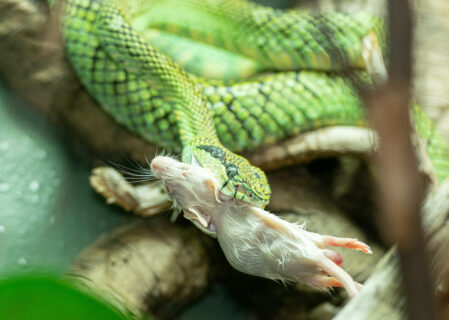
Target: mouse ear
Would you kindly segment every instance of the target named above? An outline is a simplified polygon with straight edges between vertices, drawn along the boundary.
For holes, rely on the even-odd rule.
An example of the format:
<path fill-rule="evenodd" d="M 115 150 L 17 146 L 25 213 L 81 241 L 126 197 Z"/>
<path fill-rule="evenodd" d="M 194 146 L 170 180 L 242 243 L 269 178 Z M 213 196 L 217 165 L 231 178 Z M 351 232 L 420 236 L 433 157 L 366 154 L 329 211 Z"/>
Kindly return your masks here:
<path fill-rule="evenodd" d="M 220 193 L 219 188 L 218 188 L 216 183 L 210 178 L 209 178 L 204 181 L 204 182 L 207 188 L 209 188 L 214 194 L 215 198 L 218 203 L 222 203 L 222 201 L 220 197 Z"/>

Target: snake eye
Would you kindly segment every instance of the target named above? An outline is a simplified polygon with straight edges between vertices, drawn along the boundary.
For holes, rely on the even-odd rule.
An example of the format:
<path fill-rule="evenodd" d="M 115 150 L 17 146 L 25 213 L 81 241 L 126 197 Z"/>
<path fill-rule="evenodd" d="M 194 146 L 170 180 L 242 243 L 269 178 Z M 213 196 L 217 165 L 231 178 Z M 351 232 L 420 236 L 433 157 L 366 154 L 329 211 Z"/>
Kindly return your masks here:
<path fill-rule="evenodd" d="M 226 168 L 226 174 L 228 178 L 229 179 L 233 179 L 238 173 L 238 168 L 234 165 L 228 165 Z"/>

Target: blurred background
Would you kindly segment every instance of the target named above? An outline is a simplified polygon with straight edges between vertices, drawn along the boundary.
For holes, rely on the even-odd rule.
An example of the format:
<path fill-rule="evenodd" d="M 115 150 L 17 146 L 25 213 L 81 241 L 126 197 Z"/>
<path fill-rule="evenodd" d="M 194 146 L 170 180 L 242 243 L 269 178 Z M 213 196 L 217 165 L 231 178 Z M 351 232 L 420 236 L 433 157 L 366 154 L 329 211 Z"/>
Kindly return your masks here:
<path fill-rule="evenodd" d="M 89 187 L 88 179 L 93 165 L 115 160 L 126 164 L 126 157 L 135 158 L 124 150 L 122 155 L 105 147 L 104 153 L 95 153 L 102 147 L 94 146 L 85 147 L 86 136 L 73 131 L 74 125 L 69 122 L 62 122 L 54 101 L 75 100 L 74 104 L 83 105 L 88 98 L 79 95 L 80 85 L 74 85 L 74 75 L 70 74 L 57 46 L 50 42 L 46 55 L 36 55 L 43 59 L 29 60 L 42 38 L 37 30 L 51 34 L 52 30 L 46 27 L 47 13 L 44 1 L 18 0 L 0 0 L 0 279 L 7 279 L 14 275 L 36 272 L 63 276 L 67 273 L 78 254 L 101 236 L 128 224 L 141 220 L 115 206 L 110 206 Z M 159 318 L 170 317 L 180 320 L 195 319 L 318 319 L 331 319 L 341 307 L 343 299 L 340 293 L 312 293 L 303 287 L 300 292 L 268 281 L 240 275 L 229 268 L 219 252 L 215 255 L 209 253 L 219 250 L 216 244 L 198 234 L 207 248 L 212 271 L 205 277 L 207 283 L 180 313 L 175 306 L 172 311 L 158 311 Z M 352 224 L 377 246 L 378 240 L 375 229 L 366 222 L 373 208 L 365 165 L 358 162 L 353 186 L 341 191 L 332 188 L 343 166 L 353 160 L 338 161 L 332 159 L 318 161 L 292 169 L 302 179 L 294 194 L 305 202 L 300 207 L 288 197 L 273 199 L 273 205 L 280 211 L 290 211 L 289 201 L 305 220 L 313 212 L 330 212 L 334 219 L 347 219 L 343 224 Z M 449 6 L 446 0 L 416 1 L 415 12 L 416 19 L 414 97 L 436 123 L 445 136 L 449 138 L 449 91 L 446 86 L 449 82 Z M 382 14 L 385 10 L 381 1 L 281 1 L 259 0 L 264 4 L 281 8 L 300 7 L 312 10 L 335 10 L 352 11 L 363 9 Z M 274 174 L 274 184 L 293 172 L 281 170 Z M 384 251 L 379 243 L 379 255 L 369 262 L 371 270 Z M 74 121 L 82 121 L 80 110 L 73 106 Z M 58 98 L 58 91 L 72 93 L 72 97 Z M 340 192 L 339 196 L 327 203 L 328 195 Z M 369 275 L 360 270 L 355 271 L 363 280 Z M 362 218 L 356 214 L 361 207 L 366 212 Z M 360 185 L 364 186 L 357 193 L 353 190 Z M 185 222 L 178 222 L 185 229 Z"/>

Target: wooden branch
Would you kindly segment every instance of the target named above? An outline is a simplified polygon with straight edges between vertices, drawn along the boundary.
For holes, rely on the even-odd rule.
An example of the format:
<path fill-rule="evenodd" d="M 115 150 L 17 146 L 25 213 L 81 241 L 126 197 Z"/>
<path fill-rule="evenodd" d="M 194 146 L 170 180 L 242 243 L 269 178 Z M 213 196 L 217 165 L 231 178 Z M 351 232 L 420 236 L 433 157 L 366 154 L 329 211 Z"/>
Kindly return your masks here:
<path fill-rule="evenodd" d="M 374 273 L 365 284 L 365 288 L 355 298 L 350 301 L 334 320 L 398 320 L 407 319 L 405 296 L 401 281 L 402 275 L 400 271 L 398 258 L 396 249 L 391 249 L 389 253 L 384 257 Z M 437 282 L 436 296 L 441 312 L 441 319 L 447 319 L 449 315 L 449 261 L 447 253 L 449 252 L 449 234 L 448 230 L 449 212 L 449 178 L 435 191 L 427 199 L 423 208 L 423 222 L 428 255 L 430 257 L 431 275 Z"/>
<path fill-rule="evenodd" d="M 301 134 L 285 140 L 278 144 L 265 146 L 244 154 L 252 164 L 260 167 L 266 170 L 272 170 L 299 163 L 305 163 L 319 158 L 334 157 L 345 155 L 350 155 L 356 157 L 365 158 L 378 148 L 377 136 L 373 130 L 366 128 L 347 126 L 333 126 L 319 129 Z"/>
<path fill-rule="evenodd" d="M 148 312 L 154 315 L 159 319 L 166 319 L 171 317 L 183 307 L 197 298 L 205 291 L 209 284 L 210 272 L 210 256 L 204 245 L 213 241 L 193 227 L 186 228 L 180 225 L 172 224 L 164 217 L 138 221 L 118 228 L 110 234 L 103 236 L 82 251 L 75 261 L 69 274 L 79 284 L 108 301 L 125 312 L 140 318 Z"/>
<path fill-rule="evenodd" d="M 368 100 L 369 113 L 374 127 L 378 133 L 381 147 L 373 159 L 378 168 L 379 222 L 381 232 L 386 242 L 397 246 L 400 265 L 402 283 L 405 293 L 408 317 L 411 320 L 435 320 L 436 314 L 432 291 L 432 283 L 430 279 L 421 223 L 420 211 L 424 196 L 424 182 L 418 170 L 418 160 L 416 153 L 417 148 L 412 141 L 413 132 L 410 107 L 411 101 L 411 86 L 413 69 L 412 58 L 412 42 L 413 38 L 412 11 L 408 0 L 389 0 L 388 4 L 389 50 L 389 78 L 386 84 L 371 96 Z"/>

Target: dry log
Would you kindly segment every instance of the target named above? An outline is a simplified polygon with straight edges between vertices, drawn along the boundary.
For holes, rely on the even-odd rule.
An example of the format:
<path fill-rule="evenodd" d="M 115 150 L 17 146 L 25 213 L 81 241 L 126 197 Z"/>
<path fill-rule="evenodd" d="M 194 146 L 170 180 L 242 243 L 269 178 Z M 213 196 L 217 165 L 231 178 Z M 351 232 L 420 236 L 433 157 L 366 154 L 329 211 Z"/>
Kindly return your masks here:
<path fill-rule="evenodd" d="M 210 276 L 210 256 L 206 249 L 205 242 L 210 244 L 212 240 L 202 234 L 194 227 L 187 228 L 178 224 L 172 224 L 164 217 L 145 220 L 140 220 L 118 228 L 109 234 L 103 236 L 82 251 L 75 261 L 69 274 L 78 283 L 111 303 L 125 312 L 139 318 L 147 313 L 155 315 L 159 319 L 166 319 L 171 317 L 183 307 L 197 298 L 207 289 Z"/>
<path fill-rule="evenodd" d="M 391 250 L 382 260 L 374 273 L 365 284 L 365 287 L 356 298 L 352 299 L 338 315 L 334 320 L 367 320 L 386 319 L 393 320 L 406 319 L 405 300 L 401 284 L 397 253 L 395 249 Z M 447 226 L 449 219 L 449 180 L 447 180 L 427 198 L 423 210 L 423 222 L 429 256 L 431 264 L 431 274 L 437 284 L 436 293 L 441 313 L 441 319 L 447 319 L 449 315 L 449 261 L 447 253 L 449 252 L 448 230 Z"/>
<path fill-rule="evenodd" d="M 447 41 L 443 40 L 449 36 L 449 26 L 447 22 L 449 7 L 447 1 L 433 0 L 424 2 L 417 2 L 415 8 L 417 26 L 415 30 L 415 68 L 417 76 L 414 83 L 415 93 L 420 103 L 428 107 L 428 111 L 433 118 L 440 118 L 437 124 L 447 136 L 447 112 L 444 107 L 448 104 L 449 98 L 446 90 L 441 90 L 441 86 L 447 83 L 448 72 L 442 72 L 442 67 L 449 63 Z M 359 296 L 346 306 L 336 319 L 406 319 L 404 293 L 401 285 L 397 254 L 394 249 L 380 264 L 376 273 L 372 276 Z M 445 230 L 448 213 L 448 181 L 426 200 L 423 212 L 423 221 L 431 265 L 431 272 L 436 284 L 436 295 L 439 306 L 441 320 L 449 317 L 448 298 L 448 259 L 447 252 L 448 234 Z"/>

